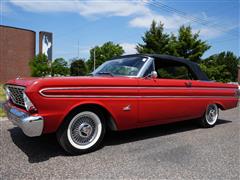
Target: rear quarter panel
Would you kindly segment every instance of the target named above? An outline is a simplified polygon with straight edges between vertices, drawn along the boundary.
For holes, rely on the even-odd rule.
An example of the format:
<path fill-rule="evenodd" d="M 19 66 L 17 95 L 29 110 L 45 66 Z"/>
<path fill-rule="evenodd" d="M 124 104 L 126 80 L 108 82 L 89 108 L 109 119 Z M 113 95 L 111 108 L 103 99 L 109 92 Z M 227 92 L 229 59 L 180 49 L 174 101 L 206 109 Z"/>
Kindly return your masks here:
<path fill-rule="evenodd" d="M 230 109 L 236 107 L 238 103 L 238 87 L 237 85 L 224 83 L 207 81 L 192 81 L 192 85 L 193 93 L 200 96 L 212 97 L 205 100 L 207 104 L 214 104 L 212 103 L 218 104 L 221 109 L 224 110 Z"/>

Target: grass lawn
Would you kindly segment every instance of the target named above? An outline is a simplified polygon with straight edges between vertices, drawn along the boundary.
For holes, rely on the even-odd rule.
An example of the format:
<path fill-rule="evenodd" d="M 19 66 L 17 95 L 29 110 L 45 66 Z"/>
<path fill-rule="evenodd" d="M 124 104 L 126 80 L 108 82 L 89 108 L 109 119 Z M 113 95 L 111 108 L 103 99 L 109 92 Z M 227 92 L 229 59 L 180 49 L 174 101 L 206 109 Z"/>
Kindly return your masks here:
<path fill-rule="evenodd" d="M 0 85 L 0 101 L 5 101 L 5 97 L 6 97 L 3 89 L 3 85 L 1 83 Z"/>
<path fill-rule="evenodd" d="M 6 99 L 5 94 L 3 89 L 3 85 L 0 84 L 0 102 L 6 101 L 4 100 Z M 5 113 L 4 113 L 2 108 L 0 106 L 0 117 L 5 117 Z"/>
<path fill-rule="evenodd" d="M 5 117 L 6 116 L 2 108 L 0 106 L 0 117 Z"/>

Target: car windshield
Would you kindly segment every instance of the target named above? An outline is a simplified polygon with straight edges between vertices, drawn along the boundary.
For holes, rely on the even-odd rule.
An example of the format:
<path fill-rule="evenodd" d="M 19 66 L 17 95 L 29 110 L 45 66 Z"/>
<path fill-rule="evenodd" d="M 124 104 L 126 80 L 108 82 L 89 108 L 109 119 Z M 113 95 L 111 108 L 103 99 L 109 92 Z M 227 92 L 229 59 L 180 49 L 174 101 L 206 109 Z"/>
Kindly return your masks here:
<path fill-rule="evenodd" d="M 105 75 L 114 76 L 137 76 L 142 67 L 147 60 L 147 58 L 145 57 L 129 57 L 125 58 L 121 58 L 108 61 L 104 63 L 95 70 L 92 74 L 95 76 Z"/>

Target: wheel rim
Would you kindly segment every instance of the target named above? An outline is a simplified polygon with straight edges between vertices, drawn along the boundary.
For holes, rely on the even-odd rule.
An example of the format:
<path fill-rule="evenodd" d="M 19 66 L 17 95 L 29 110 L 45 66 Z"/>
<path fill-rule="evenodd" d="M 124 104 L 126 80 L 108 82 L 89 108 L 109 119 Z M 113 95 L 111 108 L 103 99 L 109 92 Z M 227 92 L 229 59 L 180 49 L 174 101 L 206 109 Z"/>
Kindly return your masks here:
<path fill-rule="evenodd" d="M 69 124 L 67 134 L 69 141 L 71 144 L 73 146 L 78 149 L 87 149 L 91 147 L 97 142 L 100 137 L 102 130 L 102 126 L 101 122 L 99 118 L 95 113 L 89 111 L 85 111 L 78 114 L 73 118 Z"/>
<path fill-rule="evenodd" d="M 215 124 L 218 118 L 219 111 L 217 105 L 213 104 L 211 105 L 209 105 L 206 113 L 206 119 L 208 124 L 211 125 Z"/>

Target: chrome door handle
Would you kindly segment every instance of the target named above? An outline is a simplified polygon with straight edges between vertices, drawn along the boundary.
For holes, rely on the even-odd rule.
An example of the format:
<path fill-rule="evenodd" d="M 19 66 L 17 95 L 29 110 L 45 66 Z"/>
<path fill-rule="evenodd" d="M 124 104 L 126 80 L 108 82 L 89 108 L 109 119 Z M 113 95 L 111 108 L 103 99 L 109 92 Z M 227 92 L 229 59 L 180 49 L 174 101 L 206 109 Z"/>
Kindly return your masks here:
<path fill-rule="evenodd" d="M 187 87 L 191 87 L 192 86 L 192 82 L 185 82 L 185 84 Z"/>

